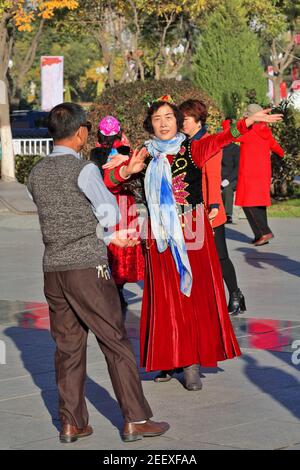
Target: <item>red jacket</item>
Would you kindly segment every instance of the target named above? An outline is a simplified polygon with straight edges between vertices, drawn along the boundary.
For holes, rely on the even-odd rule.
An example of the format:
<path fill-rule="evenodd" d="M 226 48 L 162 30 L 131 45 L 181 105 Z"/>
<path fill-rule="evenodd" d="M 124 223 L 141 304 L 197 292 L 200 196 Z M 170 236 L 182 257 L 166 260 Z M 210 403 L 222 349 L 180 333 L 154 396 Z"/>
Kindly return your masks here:
<path fill-rule="evenodd" d="M 210 211 L 210 204 L 219 204 L 219 211 L 217 215 L 212 224 L 213 228 L 217 227 L 225 223 L 227 219 L 221 193 L 221 172 L 222 150 L 205 163 L 202 169 L 202 188 L 204 203 L 206 208 L 209 213 Z M 205 139 L 208 134 L 206 134 L 201 139 Z"/>
<path fill-rule="evenodd" d="M 235 140 L 241 143 L 239 168 L 235 204 L 239 206 L 271 206 L 270 192 L 271 176 L 271 151 L 282 157 L 284 156 L 284 151 L 274 138 L 270 129 L 266 123 L 255 123 L 250 131 Z"/>

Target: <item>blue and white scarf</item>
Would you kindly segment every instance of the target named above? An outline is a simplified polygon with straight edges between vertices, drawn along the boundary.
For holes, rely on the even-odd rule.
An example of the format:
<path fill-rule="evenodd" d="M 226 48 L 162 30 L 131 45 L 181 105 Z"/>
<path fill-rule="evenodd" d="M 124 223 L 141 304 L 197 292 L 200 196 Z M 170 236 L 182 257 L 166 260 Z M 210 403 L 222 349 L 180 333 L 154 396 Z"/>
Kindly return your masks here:
<path fill-rule="evenodd" d="M 152 157 L 145 174 L 145 190 L 146 198 L 150 214 L 152 231 L 156 241 L 158 250 L 160 253 L 165 251 L 169 245 L 180 277 L 180 289 L 183 294 L 189 297 L 191 292 L 192 284 L 192 273 L 181 225 L 176 208 L 176 203 L 172 188 L 172 178 L 171 167 L 166 155 L 175 155 L 179 152 L 182 142 L 187 138 L 182 134 L 178 132 L 173 140 L 163 141 L 155 137 L 145 142 L 145 146 Z"/>

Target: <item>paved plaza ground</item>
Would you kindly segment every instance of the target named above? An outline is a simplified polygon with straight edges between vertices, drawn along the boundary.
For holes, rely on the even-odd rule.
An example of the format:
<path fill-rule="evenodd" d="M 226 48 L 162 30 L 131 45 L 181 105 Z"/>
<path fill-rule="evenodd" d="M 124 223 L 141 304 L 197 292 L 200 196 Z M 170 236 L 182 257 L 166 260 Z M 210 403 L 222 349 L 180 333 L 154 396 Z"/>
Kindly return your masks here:
<path fill-rule="evenodd" d="M 39 226 L 34 206 L 26 197 L 24 186 L 0 183 L 0 341 L 0 357 L 5 364 L 0 364 L 0 449 L 122 449 L 126 450 L 225 449 L 300 449 L 300 373 L 300 324 L 300 236 L 300 219 L 271 219 L 270 223 L 276 238 L 269 244 L 255 249 L 250 243 L 252 235 L 246 219 L 226 227 L 229 250 L 238 274 L 239 284 L 246 297 L 247 313 L 232 320 L 243 354 L 240 358 L 219 363 L 219 369 L 202 369 L 203 391 L 190 392 L 183 389 L 181 374 L 167 383 L 153 383 L 153 374 L 141 373 L 145 393 L 154 411 L 154 419 L 168 421 L 172 428 L 163 436 L 125 444 L 119 439 L 123 423 L 110 383 L 104 358 L 93 336 L 89 335 L 88 358 L 88 372 L 86 392 L 91 424 L 95 427 L 93 436 L 70 445 L 61 445 L 58 440 L 57 396 L 53 361 L 54 345 L 49 332 L 48 312 L 43 293 L 41 262 L 43 250 Z M 139 325 L 142 285 L 128 284 L 125 291 L 129 306 L 126 324 L 137 355 L 139 348 Z M 1 352 L 4 348 L 6 353 L 5 358 Z"/>

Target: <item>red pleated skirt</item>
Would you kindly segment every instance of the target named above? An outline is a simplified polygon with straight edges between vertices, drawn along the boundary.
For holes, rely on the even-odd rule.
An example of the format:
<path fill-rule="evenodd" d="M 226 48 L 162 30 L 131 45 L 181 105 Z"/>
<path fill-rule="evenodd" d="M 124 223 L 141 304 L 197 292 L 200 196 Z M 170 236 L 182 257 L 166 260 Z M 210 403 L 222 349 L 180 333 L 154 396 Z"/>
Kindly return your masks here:
<path fill-rule="evenodd" d="M 140 348 L 141 366 L 146 368 L 146 371 L 159 370 L 166 370 L 195 364 L 199 364 L 204 367 L 216 367 L 218 361 L 229 359 L 242 355 L 233 330 L 228 312 L 220 263 L 216 249 L 211 226 L 205 213 L 204 218 L 204 241 L 201 249 L 193 250 L 188 249 L 188 253 L 193 275 L 193 283 L 190 298 L 180 292 L 179 276 L 169 247 L 164 253 L 159 253 L 155 242 L 147 241 L 145 278 L 142 307 Z"/>
<path fill-rule="evenodd" d="M 113 277 L 116 283 L 122 285 L 128 282 L 131 283 L 139 281 L 144 279 L 145 264 L 143 252 L 141 244 L 133 247 L 120 248 L 112 244 L 110 244 L 108 248 L 108 258 Z M 118 202 L 121 215 L 121 222 L 116 226 L 116 230 L 134 228 L 138 231 L 139 229 L 136 223 L 137 217 L 137 209 L 135 203 L 134 197 L 130 195 L 117 194 L 116 197 Z"/>

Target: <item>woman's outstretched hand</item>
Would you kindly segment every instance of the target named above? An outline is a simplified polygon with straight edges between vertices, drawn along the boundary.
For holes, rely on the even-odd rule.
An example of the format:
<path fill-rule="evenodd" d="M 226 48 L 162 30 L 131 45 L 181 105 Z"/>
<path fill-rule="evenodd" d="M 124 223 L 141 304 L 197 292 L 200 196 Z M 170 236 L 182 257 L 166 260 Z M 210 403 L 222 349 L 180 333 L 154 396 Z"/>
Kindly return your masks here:
<path fill-rule="evenodd" d="M 247 117 L 245 121 L 247 127 L 249 127 L 256 122 L 264 122 L 271 123 L 280 121 L 284 118 L 282 114 L 269 114 L 272 108 L 268 108 L 258 112 L 254 114 L 250 117 Z"/>
<path fill-rule="evenodd" d="M 115 168 L 125 161 L 129 160 L 129 157 L 125 155 L 120 154 L 116 154 L 109 162 L 102 166 L 103 169 L 113 169 Z"/>
<path fill-rule="evenodd" d="M 144 162 L 148 155 L 148 151 L 144 146 L 141 150 L 135 149 L 137 150 L 134 150 L 133 154 L 129 161 L 128 165 L 122 167 L 120 171 L 120 175 L 125 179 L 134 174 L 138 173 L 143 170 L 145 166 Z"/>
<path fill-rule="evenodd" d="M 148 154 L 147 150 L 144 146 L 141 150 L 135 149 L 132 156 L 129 160 L 129 157 L 124 155 L 118 154 L 113 157 L 110 162 L 106 163 L 102 168 L 104 169 L 111 170 L 119 166 L 122 162 L 128 161 L 128 165 L 121 167 L 121 176 L 126 179 L 131 175 L 139 172 L 143 170 L 145 166 L 144 161 Z"/>

